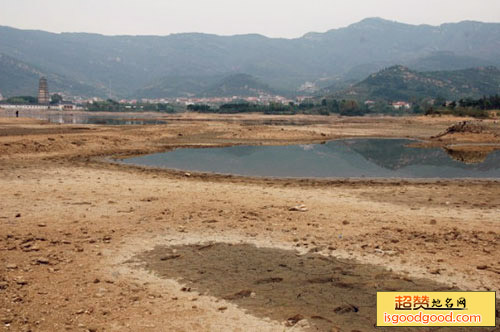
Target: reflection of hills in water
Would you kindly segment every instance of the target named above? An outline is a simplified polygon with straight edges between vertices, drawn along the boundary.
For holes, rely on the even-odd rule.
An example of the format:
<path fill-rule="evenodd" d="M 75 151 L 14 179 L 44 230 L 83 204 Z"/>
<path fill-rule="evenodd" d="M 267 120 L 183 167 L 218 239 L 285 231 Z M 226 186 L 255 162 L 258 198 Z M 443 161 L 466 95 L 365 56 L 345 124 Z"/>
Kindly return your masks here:
<path fill-rule="evenodd" d="M 486 158 L 493 152 L 491 151 L 465 151 L 449 149 L 445 149 L 446 153 L 453 159 L 466 164 L 476 164 L 485 162 Z"/>
<path fill-rule="evenodd" d="M 338 144 L 346 146 L 349 150 L 354 151 L 361 155 L 367 160 L 381 167 L 392 170 L 397 170 L 408 166 L 415 165 L 445 166 L 473 170 L 487 170 L 499 168 L 500 162 L 500 152 L 494 152 L 490 154 L 482 152 L 477 153 L 469 152 L 461 152 L 446 150 L 438 148 L 414 148 L 405 146 L 414 141 L 403 139 L 354 139 L 352 140 L 341 140 L 331 142 L 325 145 L 334 150 L 336 149 Z"/>
<path fill-rule="evenodd" d="M 159 124 L 165 124 L 166 122 L 161 120 L 142 118 L 129 117 L 110 115 L 101 116 L 101 115 L 72 114 L 71 114 L 51 114 L 44 116 L 43 115 L 39 118 L 41 119 L 47 120 L 52 123 L 69 124 L 86 124 L 109 125 L 136 125 Z"/>
<path fill-rule="evenodd" d="M 289 177 L 339 177 L 350 178 L 365 177 L 388 178 L 462 178 L 466 177 L 489 178 L 500 178 L 500 151 L 492 152 L 482 163 L 468 164 L 452 159 L 444 150 L 439 148 L 429 149 L 408 147 L 409 140 L 379 139 L 346 139 L 348 140 L 331 141 L 325 144 L 270 146 L 239 146 L 197 149 L 178 149 L 174 151 L 130 158 L 123 161 L 132 164 L 166 167 L 183 170 L 254 176 Z M 453 154 L 454 158 L 461 160 L 476 161 L 482 160 L 477 156 Z"/>
<path fill-rule="evenodd" d="M 224 149 L 224 152 L 230 155 L 237 156 L 235 157 L 240 157 L 249 156 L 256 152 L 260 150 L 260 147 L 256 146 L 233 146 Z"/>

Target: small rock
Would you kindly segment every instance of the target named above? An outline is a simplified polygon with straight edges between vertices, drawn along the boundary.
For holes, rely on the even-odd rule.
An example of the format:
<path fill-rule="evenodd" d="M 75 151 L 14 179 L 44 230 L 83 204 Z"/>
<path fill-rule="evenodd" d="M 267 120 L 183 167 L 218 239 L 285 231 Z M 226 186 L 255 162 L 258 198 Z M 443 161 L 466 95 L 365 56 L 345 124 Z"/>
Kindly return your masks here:
<path fill-rule="evenodd" d="M 8 269 L 16 269 L 19 267 L 15 264 L 7 264 L 6 267 Z"/>
<path fill-rule="evenodd" d="M 290 326 L 294 326 L 296 324 L 300 321 L 304 319 L 304 316 L 300 315 L 302 314 L 298 314 L 294 316 L 287 319 L 286 325 L 290 327 Z"/>
<path fill-rule="evenodd" d="M 480 265 L 476 267 L 478 270 L 485 270 L 489 267 L 486 265 Z"/>
<path fill-rule="evenodd" d="M 335 308 L 333 311 L 338 314 L 343 314 L 351 312 L 358 312 L 359 310 L 359 308 L 353 305 L 349 304 L 345 304 Z"/>
<path fill-rule="evenodd" d="M 49 262 L 50 262 L 48 258 L 44 257 L 40 257 L 36 259 L 36 262 L 39 264 L 49 264 Z"/>
<path fill-rule="evenodd" d="M 203 223 L 216 223 L 219 221 L 215 219 L 208 219 L 210 220 L 205 220 L 201 222 Z"/>
<path fill-rule="evenodd" d="M 19 214 L 18 212 L 15 216 L 15 218 L 20 218 L 21 216 L 20 212 Z"/>
<path fill-rule="evenodd" d="M 191 175 L 191 173 L 187 172 L 183 174 L 185 175 L 183 176 L 190 177 Z"/>
<path fill-rule="evenodd" d="M 345 220 L 341 223 L 344 225 L 347 225 L 351 223 L 347 220 Z"/>
<path fill-rule="evenodd" d="M 308 211 L 308 210 L 305 205 L 301 204 L 303 205 L 299 205 L 289 208 L 289 211 L 293 211 L 304 212 Z"/>
<path fill-rule="evenodd" d="M 253 293 L 255 297 L 255 293 L 250 290 L 243 290 L 236 293 L 229 295 L 223 297 L 223 299 L 230 300 L 234 300 L 241 299 L 247 297 L 252 296 L 252 292 Z"/>
<path fill-rule="evenodd" d="M 219 311 L 223 311 L 227 310 L 227 306 L 223 306 L 218 308 Z"/>
<path fill-rule="evenodd" d="M 172 259 L 178 258 L 182 255 L 178 254 L 173 254 L 171 255 L 167 255 L 160 258 L 161 261 L 171 260 Z"/>
<path fill-rule="evenodd" d="M 13 319 L 9 317 L 3 317 L 5 318 L 1 318 L 0 321 L 6 325 L 8 326 L 8 325 L 12 323 Z"/>
<path fill-rule="evenodd" d="M 46 224 L 44 223 L 40 223 L 39 222 L 38 227 L 46 227 Z"/>
<path fill-rule="evenodd" d="M 4 281 L 0 281 L 0 289 L 6 289 L 8 287 L 8 283 Z"/>
<path fill-rule="evenodd" d="M 22 277 L 17 277 L 16 280 L 15 280 L 18 285 L 26 285 L 29 283 Z"/>

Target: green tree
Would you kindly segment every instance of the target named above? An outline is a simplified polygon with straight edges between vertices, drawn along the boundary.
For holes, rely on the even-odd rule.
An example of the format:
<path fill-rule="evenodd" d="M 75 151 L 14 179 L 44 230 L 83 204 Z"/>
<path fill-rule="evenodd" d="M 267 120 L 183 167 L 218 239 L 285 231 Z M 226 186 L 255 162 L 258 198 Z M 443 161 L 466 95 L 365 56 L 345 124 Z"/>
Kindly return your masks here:
<path fill-rule="evenodd" d="M 14 97 L 8 98 L 6 101 L 7 104 L 36 104 L 38 103 L 38 99 L 36 97 L 28 96 L 16 96 Z"/>
<path fill-rule="evenodd" d="M 51 97 L 50 105 L 51 104 L 53 105 L 58 104 L 63 101 L 63 97 L 61 95 L 57 94 L 53 94 Z"/>
<path fill-rule="evenodd" d="M 437 96 L 434 101 L 434 107 L 439 107 L 437 108 L 441 107 L 446 106 L 446 100 L 445 98 L 441 96 Z"/>

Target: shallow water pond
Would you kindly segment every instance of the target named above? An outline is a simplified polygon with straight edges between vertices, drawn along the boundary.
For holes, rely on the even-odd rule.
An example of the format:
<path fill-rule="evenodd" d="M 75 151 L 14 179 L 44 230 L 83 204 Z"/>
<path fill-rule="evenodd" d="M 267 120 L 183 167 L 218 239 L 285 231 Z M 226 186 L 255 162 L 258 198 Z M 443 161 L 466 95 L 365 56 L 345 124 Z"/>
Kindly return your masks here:
<path fill-rule="evenodd" d="M 488 154 L 467 154 L 436 148 L 416 148 L 407 146 L 415 141 L 403 139 L 346 139 L 332 141 L 321 144 L 277 146 L 237 146 L 217 148 L 184 148 L 166 152 L 125 159 L 121 162 L 131 164 L 169 168 L 183 170 L 252 176 L 281 177 L 339 178 L 360 178 L 364 177 L 377 178 L 500 178 L 500 151 L 495 151 Z"/>
<path fill-rule="evenodd" d="M 149 117 L 144 117 L 139 114 L 122 115 L 96 115 L 80 113 L 50 113 L 27 111 L 22 111 L 18 112 L 20 117 L 25 117 L 48 121 L 52 123 L 69 124 L 90 124 L 113 125 L 138 125 L 161 124 L 165 124 L 165 121 Z M 11 117 L 15 116 L 15 111 L 8 111 L 4 114 Z"/>

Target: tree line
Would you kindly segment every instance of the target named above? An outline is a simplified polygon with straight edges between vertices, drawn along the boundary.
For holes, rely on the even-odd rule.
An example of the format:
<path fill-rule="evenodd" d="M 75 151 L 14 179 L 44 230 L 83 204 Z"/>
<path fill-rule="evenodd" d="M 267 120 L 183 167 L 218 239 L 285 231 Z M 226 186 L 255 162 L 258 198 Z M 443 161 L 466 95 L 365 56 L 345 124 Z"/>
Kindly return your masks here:
<path fill-rule="evenodd" d="M 350 100 L 323 99 L 320 101 L 316 101 L 311 99 L 298 103 L 291 102 L 287 104 L 277 103 L 263 104 L 259 104 L 244 102 L 227 103 L 219 106 L 213 106 L 205 104 L 193 104 L 187 106 L 188 111 L 204 113 L 237 114 L 235 113 L 259 113 L 280 115 L 307 114 L 313 114 L 324 115 L 337 114 L 347 116 L 361 116 L 367 114 L 393 114 L 391 115 L 403 114 L 404 112 L 395 109 L 385 102 L 378 102 L 373 105 L 360 104 L 356 101 Z"/>
<path fill-rule="evenodd" d="M 163 112 L 168 113 L 172 113 L 176 110 L 170 105 L 165 103 L 120 103 L 111 99 L 103 101 L 95 101 L 91 103 L 87 103 L 86 106 L 87 110 L 93 112 L 119 112 L 142 111 Z"/>
<path fill-rule="evenodd" d="M 425 114 L 428 115 L 444 115 L 467 116 L 479 118 L 485 118 L 489 117 L 489 110 L 500 110 L 500 95 L 496 94 L 491 96 L 484 96 L 478 99 L 469 98 L 461 99 L 457 101 L 448 102 L 441 100 L 436 100 L 433 107 L 428 109 Z"/>
<path fill-rule="evenodd" d="M 38 98 L 33 96 L 14 96 L 0 102 L 3 104 L 26 105 L 33 105 L 38 104 Z M 61 95 L 57 94 L 52 94 L 51 97 L 50 103 L 51 105 L 55 105 L 63 101 L 63 97 Z"/>

